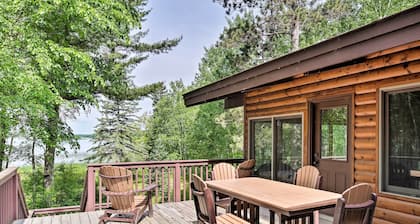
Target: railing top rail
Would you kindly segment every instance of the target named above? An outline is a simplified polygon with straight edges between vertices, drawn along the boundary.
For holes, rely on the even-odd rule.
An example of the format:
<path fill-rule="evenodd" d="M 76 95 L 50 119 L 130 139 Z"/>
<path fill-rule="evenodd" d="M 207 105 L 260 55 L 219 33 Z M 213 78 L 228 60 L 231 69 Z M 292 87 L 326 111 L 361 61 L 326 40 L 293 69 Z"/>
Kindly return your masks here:
<path fill-rule="evenodd" d="M 9 179 L 16 175 L 17 175 L 17 168 L 15 167 L 11 167 L 6 169 L 1 172 L 0 173 L 0 186 L 7 182 Z"/>
<path fill-rule="evenodd" d="M 210 160 L 206 159 L 202 159 L 200 160 L 182 160 L 160 161 L 151 161 L 131 162 L 109 163 L 100 163 L 88 164 L 87 167 L 95 168 L 99 168 L 102 166 L 125 166 L 129 167 L 138 166 L 143 166 L 158 165 L 160 166 L 165 165 L 182 164 L 187 165 L 200 163 L 205 164 L 213 164 L 221 162 L 239 163 L 243 161 L 245 159 L 212 159 Z"/>

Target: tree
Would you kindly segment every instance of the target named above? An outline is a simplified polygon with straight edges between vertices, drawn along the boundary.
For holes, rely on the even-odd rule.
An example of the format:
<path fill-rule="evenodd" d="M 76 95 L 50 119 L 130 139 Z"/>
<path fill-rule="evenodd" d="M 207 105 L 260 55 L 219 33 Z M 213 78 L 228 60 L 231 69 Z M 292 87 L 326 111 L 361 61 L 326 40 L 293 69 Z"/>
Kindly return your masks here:
<path fill-rule="evenodd" d="M 243 12 L 254 11 L 255 19 L 258 25 L 258 30 L 260 51 L 260 56 L 266 61 L 292 51 L 295 51 L 303 47 L 307 46 L 336 34 L 335 32 L 320 32 L 322 33 L 313 32 L 324 22 L 330 24 L 340 20 L 351 13 L 350 8 L 350 1 L 346 0 L 329 0 L 325 1 L 319 0 L 291 0 L 283 1 L 271 0 L 267 1 L 247 0 L 243 1 L 235 0 L 213 0 L 225 6 L 227 14 L 231 14 L 236 11 Z"/>
<path fill-rule="evenodd" d="M 141 39 L 145 34 L 141 29 L 141 24 L 149 11 L 144 10 L 145 0 L 126 1 L 120 0 L 109 1 L 83 0 L 42 1 L 24 0 L 8 0 L 0 2 L 0 18 L 2 25 L 0 37 L 3 41 L 1 45 L 3 56 L 8 58 L 9 65 L 1 67 L 0 74 L 9 76 L 17 74 L 9 68 L 18 63 L 18 74 L 27 79 L 33 78 L 37 81 L 28 83 L 46 91 L 39 95 L 47 97 L 43 105 L 44 109 L 42 116 L 45 120 L 46 138 L 42 139 L 46 147 L 45 154 L 44 178 L 46 187 L 51 185 L 54 166 L 54 159 L 62 142 L 74 140 L 74 136 L 63 120 L 62 113 L 68 108 L 85 108 L 96 103 L 96 97 L 101 94 L 108 96 L 115 96 L 125 92 L 124 88 L 131 87 L 127 82 L 127 71 L 138 63 L 145 59 L 149 53 L 158 53 L 165 52 L 177 44 L 180 39 L 166 40 L 151 44 L 142 43 Z M 162 84 L 155 84 L 142 88 L 133 88 L 123 97 L 138 98 L 147 94 Z"/>
<path fill-rule="evenodd" d="M 93 140 L 94 146 L 88 150 L 92 155 L 87 158 L 88 161 L 101 162 L 123 162 L 132 161 L 133 154 L 141 152 L 136 147 L 134 143 L 133 136 L 139 127 L 138 123 L 136 122 L 137 118 L 136 114 L 138 111 L 138 101 L 124 100 L 103 100 L 102 102 L 103 106 L 101 111 L 102 117 L 98 119 L 99 123 L 95 128 L 95 134 Z"/>
<path fill-rule="evenodd" d="M 146 154 L 142 159 L 149 160 L 163 160 L 168 159 L 172 160 L 181 159 L 193 159 L 188 154 L 191 149 L 191 143 L 187 138 L 191 131 L 191 127 L 193 127 L 196 110 L 195 108 L 186 108 L 183 102 L 182 93 L 188 89 L 181 80 L 169 82 L 169 89 L 154 96 L 155 105 L 154 103 L 153 115 L 146 119 L 145 123 L 144 142 Z"/>

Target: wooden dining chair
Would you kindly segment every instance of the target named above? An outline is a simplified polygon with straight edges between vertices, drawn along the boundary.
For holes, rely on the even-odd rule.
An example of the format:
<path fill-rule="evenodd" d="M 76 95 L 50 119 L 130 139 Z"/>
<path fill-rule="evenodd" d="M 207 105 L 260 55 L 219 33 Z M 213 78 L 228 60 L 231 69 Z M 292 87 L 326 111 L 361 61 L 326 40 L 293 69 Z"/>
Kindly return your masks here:
<path fill-rule="evenodd" d="M 237 178 L 237 174 L 236 170 L 234 166 L 228 163 L 222 163 L 224 162 L 214 165 L 212 172 L 212 180 L 220 180 L 233 179 Z"/>
<path fill-rule="evenodd" d="M 315 167 L 310 165 L 306 165 L 298 169 L 295 175 L 294 182 L 295 185 L 316 189 L 319 189 L 322 180 L 322 176 L 320 174 L 319 170 Z M 306 213 L 301 215 L 302 219 L 306 219 L 308 216 L 311 220 L 313 218 L 317 219 L 319 215 L 319 211 L 315 211 L 315 212 Z M 281 220 L 281 223 L 290 223 L 293 221 L 286 216 L 283 216 Z M 274 212 L 270 211 L 270 220 L 274 220 L 275 215 Z"/>
<path fill-rule="evenodd" d="M 338 199 L 336 207 L 334 214 L 333 224 L 371 224 L 373 220 L 374 211 L 376 206 L 377 197 L 370 186 L 366 183 L 362 183 L 353 186 L 343 192 L 343 198 Z"/>
<path fill-rule="evenodd" d="M 153 216 L 152 196 L 152 192 L 156 187 L 155 183 L 139 190 L 133 189 L 132 172 L 125 168 L 109 166 L 102 166 L 98 172 L 104 187 L 101 191 L 105 196 L 109 197 L 111 203 L 110 207 L 104 210 L 104 214 L 99 219 L 100 224 L 108 222 L 106 221 L 125 222 L 137 224 L 144 214 L 146 214 L 146 209 L 148 209 L 148 215 Z"/>
<path fill-rule="evenodd" d="M 236 173 L 238 178 L 249 177 L 253 176 L 253 170 L 255 166 L 256 162 L 255 159 L 251 159 L 243 162 L 238 165 Z"/>
<path fill-rule="evenodd" d="M 214 201 L 213 192 L 209 189 L 208 189 L 206 184 L 197 174 L 192 176 L 191 190 L 193 197 L 194 202 L 197 215 L 198 221 L 205 223 L 214 224 L 248 224 L 250 223 L 230 213 L 227 213 L 222 215 L 216 216 L 216 212 L 214 208 Z"/>
<path fill-rule="evenodd" d="M 236 168 L 232 165 L 228 163 L 217 163 L 213 168 L 211 178 L 213 180 L 224 180 L 233 179 L 237 178 L 237 172 Z M 231 198 L 225 195 L 215 192 L 215 208 L 217 211 L 217 207 L 225 208 L 226 212 L 231 212 L 231 208 L 232 200 Z"/>
<path fill-rule="evenodd" d="M 308 165 L 304 166 L 297 170 L 294 180 L 295 185 L 297 185 L 311 188 L 315 189 L 319 189 L 322 180 L 322 176 L 321 176 L 319 171 L 316 167 Z"/>

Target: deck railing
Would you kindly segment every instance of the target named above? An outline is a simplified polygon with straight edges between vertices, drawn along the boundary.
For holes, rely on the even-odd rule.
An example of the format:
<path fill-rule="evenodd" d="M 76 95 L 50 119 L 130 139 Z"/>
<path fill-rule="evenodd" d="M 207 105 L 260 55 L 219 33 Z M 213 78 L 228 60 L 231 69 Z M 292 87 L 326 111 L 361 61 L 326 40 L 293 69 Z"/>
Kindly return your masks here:
<path fill-rule="evenodd" d="M 17 219 L 22 219 L 28 217 L 28 211 L 21 186 L 20 178 L 17 172 L 17 168 L 8 168 L 0 173 L 0 224 L 9 224 L 13 221 Z"/>
<path fill-rule="evenodd" d="M 190 183 L 192 174 L 198 175 L 204 179 L 208 179 L 210 171 L 212 170 L 213 165 L 222 162 L 230 163 L 235 165 L 243 161 L 243 159 L 225 159 L 223 160 L 193 160 L 171 161 L 159 161 L 137 162 L 118 163 L 98 164 L 88 164 L 87 169 L 84 191 L 82 196 L 80 210 L 83 211 L 93 211 L 104 206 L 108 203 L 108 199 L 103 196 L 100 190 L 102 186 L 101 180 L 98 176 L 98 171 L 101 166 L 109 165 L 128 168 L 133 172 L 133 182 L 136 189 L 140 189 L 149 184 L 155 183 L 159 186 L 155 190 L 153 199 L 154 203 L 175 202 L 191 199 Z"/>

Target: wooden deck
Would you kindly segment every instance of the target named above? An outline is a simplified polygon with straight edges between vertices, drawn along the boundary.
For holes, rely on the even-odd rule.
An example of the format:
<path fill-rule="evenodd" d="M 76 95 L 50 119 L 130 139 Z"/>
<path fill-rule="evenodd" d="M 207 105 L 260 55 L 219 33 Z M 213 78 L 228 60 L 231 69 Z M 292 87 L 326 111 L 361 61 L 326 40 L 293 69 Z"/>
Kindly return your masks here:
<path fill-rule="evenodd" d="M 187 224 L 196 223 L 196 216 L 193 201 L 183 201 L 185 202 L 167 203 L 154 205 L 154 217 L 146 217 L 139 223 L 144 224 Z M 14 224 L 98 224 L 99 216 L 103 214 L 102 210 L 95 212 L 89 212 L 66 214 L 53 216 L 39 217 L 22 220 L 18 220 L 12 223 Z M 261 224 L 269 224 L 269 212 L 265 209 L 261 209 L 260 212 Z M 330 218 L 321 215 L 320 224 L 330 224 L 331 222 Z M 217 211 L 223 213 L 223 208 Z M 118 222 L 107 222 L 110 223 L 115 224 Z"/>

